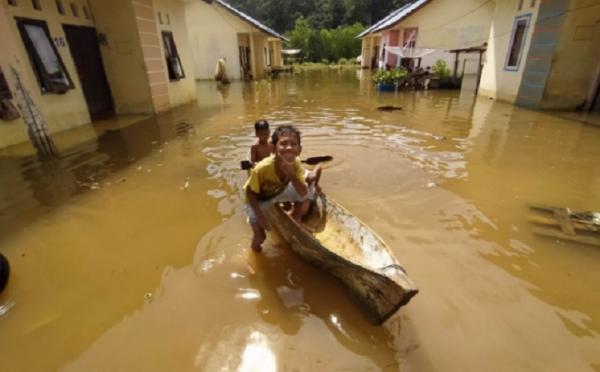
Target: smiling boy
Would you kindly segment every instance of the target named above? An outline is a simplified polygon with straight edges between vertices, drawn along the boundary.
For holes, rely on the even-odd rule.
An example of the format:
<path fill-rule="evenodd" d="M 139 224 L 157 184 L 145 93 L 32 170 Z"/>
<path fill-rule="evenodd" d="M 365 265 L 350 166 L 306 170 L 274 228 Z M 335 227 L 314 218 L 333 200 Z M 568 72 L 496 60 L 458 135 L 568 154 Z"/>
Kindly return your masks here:
<path fill-rule="evenodd" d="M 272 135 L 272 143 L 275 148 L 274 154 L 257 163 L 251 172 L 244 186 L 246 193 L 248 218 L 253 230 L 253 237 L 251 247 L 253 251 L 258 252 L 262 250 L 262 244 L 266 238 L 266 230 L 270 230 L 271 225 L 263 212 L 274 203 L 285 202 L 297 202 L 290 213 L 293 218 L 299 221 L 308 210 L 310 205 L 310 199 L 314 197 L 314 188 L 309 189 L 305 181 L 305 172 L 301 165 L 299 157 L 302 149 L 300 132 L 293 126 L 285 125 L 277 128 Z"/>

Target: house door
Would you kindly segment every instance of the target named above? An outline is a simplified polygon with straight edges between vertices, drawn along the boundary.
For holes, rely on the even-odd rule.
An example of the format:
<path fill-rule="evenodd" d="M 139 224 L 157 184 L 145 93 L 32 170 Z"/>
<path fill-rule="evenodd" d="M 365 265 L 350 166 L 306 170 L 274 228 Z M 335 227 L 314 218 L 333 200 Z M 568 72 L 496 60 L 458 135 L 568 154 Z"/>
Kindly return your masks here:
<path fill-rule="evenodd" d="M 102 60 L 95 28 L 82 26 L 67 25 L 63 25 L 64 30 L 71 54 L 75 63 L 82 88 L 92 120 L 96 120 L 112 116 L 114 115 L 114 105 L 109 85 L 106 76 Z"/>

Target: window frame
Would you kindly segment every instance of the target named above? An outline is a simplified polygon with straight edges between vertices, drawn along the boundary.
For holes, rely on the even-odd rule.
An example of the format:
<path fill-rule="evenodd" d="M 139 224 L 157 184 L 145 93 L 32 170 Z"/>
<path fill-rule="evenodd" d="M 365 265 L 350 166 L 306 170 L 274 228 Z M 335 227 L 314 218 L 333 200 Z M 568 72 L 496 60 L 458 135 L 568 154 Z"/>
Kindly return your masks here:
<path fill-rule="evenodd" d="M 85 5 L 86 4 L 82 5 L 82 11 L 85 19 L 90 20 L 92 19 L 91 13 L 87 6 Z"/>
<path fill-rule="evenodd" d="M 57 11 L 60 15 L 65 15 L 66 12 L 65 11 L 63 0 L 55 0 Z"/>
<path fill-rule="evenodd" d="M 11 99 L 14 97 L 13 96 L 5 76 L 2 69 L 0 67 L 0 99 Z"/>
<path fill-rule="evenodd" d="M 528 34 L 532 15 L 530 14 L 526 14 L 515 17 L 514 21 L 510 39 L 507 50 L 507 53 L 504 66 L 504 70 L 509 71 L 516 72 L 519 70 L 523 52 Z M 519 49 L 516 64 L 513 66 L 509 66 L 509 62 L 511 54 L 514 44 L 518 26 L 521 21 L 525 21 L 525 28 Z"/>
<path fill-rule="evenodd" d="M 79 16 L 79 8 L 78 10 L 77 5 L 75 2 L 71 1 L 69 6 L 73 17 L 78 18 Z"/>
<path fill-rule="evenodd" d="M 69 90 L 74 88 L 73 82 L 60 54 L 57 49 L 52 38 L 46 21 L 35 19 L 20 17 L 15 17 L 20 34 L 34 73 L 38 81 L 42 94 L 64 94 Z M 38 52 L 28 34 L 25 28 L 28 25 L 39 26 L 44 32 L 60 66 L 61 70 L 69 85 L 63 85 L 65 89 L 59 89 L 57 85 L 51 81 L 50 74 L 46 71 L 41 58 Z"/>
<path fill-rule="evenodd" d="M 165 58 L 165 62 L 167 65 L 167 70 L 169 81 L 173 82 L 181 80 L 186 78 L 185 72 L 179 55 L 172 31 L 161 31 L 161 36 L 163 43 L 164 52 Z M 174 76 L 174 67 L 170 64 L 175 57 L 181 70 L 181 76 Z M 172 46 L 172 50 L 168 47 Z M 168 46 L 167 43 L 171 44 Z"/>

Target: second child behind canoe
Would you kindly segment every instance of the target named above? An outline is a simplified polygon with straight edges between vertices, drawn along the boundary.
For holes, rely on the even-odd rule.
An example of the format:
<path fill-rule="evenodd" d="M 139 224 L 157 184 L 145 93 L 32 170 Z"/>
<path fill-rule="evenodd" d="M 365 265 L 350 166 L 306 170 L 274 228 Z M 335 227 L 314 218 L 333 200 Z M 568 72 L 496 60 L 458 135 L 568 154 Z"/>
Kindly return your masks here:
<path fill-rule="evenodd" d="M 274 203 L 289 202 L 295 203 L 290 212 L 291 216 L 298 221 L 306 214 L 310 206 L 310 200 L 315 198 L 314 184 L 309 188 L 305 181 L 306 176 L 299 157 L 302 149 L 300 132 L 293 126 L 285 125 L 277 128 L 272 135 L 272 143 L 275 148 L 274 154 L 262 160 L 252 169 L 244 187 L 246 194 L 248 219 L 253 231 L 253 236 L 251 247 L 253 251 L 258 252 L 262 251 L 262 244 L 266 238 L 266 230 L 271 230 L 271 225 L 263 212 Z"/>
<path fill-rule="evenodd" d="M 261 120 L 257 121 L 254 125 L 255 130 L 255 134 L 258 140 L 256 144 L 252 145 L 250 151 L 250 161 L 253 166 L 259 162 L 263 159 L 271 155 L 274 151 L 274 146 L 269 140 L 270 131 L 269 124 L 266 120 Z"/>

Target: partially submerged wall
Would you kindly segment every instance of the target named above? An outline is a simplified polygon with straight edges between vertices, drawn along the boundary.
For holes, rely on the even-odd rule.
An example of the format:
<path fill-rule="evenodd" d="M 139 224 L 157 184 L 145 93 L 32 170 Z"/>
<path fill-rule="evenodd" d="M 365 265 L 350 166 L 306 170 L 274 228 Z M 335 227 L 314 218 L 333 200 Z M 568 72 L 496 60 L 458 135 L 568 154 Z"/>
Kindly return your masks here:
<path fill-rule="evenodd" d="M 488 38 L 488 48 L 486 54 L 486 62 L 483 69 L 479 90 L 479 94 L 501 100 L 510 103 L 514 103 L 517 97 L 523 76 L 526 58 L 530 48 L 534 25 L 537 19 L 538 10 L 540 1 L 536 1 L 533 8 L 529 1 L 513 0 L 497 1 L 494 16 Z M 525 35 L 519 64 L 516 69 L 506 69 L 506 63 L 516 17 L 530 16 L 529 25 Z M 518 10 L 519 2 L 523 3 L 523 8 Z"/>

